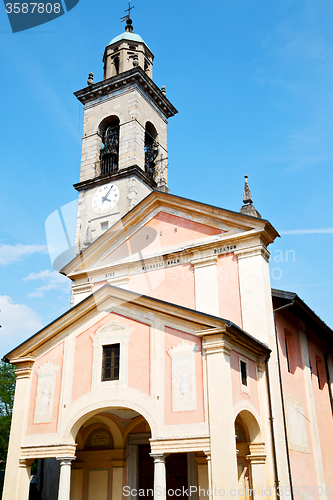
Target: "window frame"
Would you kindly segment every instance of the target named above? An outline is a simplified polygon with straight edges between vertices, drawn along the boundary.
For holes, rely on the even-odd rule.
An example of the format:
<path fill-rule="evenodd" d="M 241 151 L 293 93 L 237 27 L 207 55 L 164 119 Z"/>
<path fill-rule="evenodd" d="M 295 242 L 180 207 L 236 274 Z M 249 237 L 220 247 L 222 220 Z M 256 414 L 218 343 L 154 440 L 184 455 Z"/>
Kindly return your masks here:
<path fill-rule="evenodd" d="M 250 395 L 249 373 L 249 363 L 248 359 L 244 357 L 239 355 L 239 370 L 240 378 L 241 392 Z M 242 372 L 241 363 L 245 363 L 244 364 L 246 368 L 246 379 L 247 385 L 243 384 L 243 379 Z"/>
<path fill-rule="evenodd" d="M 93 342 L 93 363 L 92 386 L 93 391 L 100 388 L 113 387 L 115 386 L 126 387 L 128 382 L 128 361 L 129 341 L 131 330 L 121 322 L 115 321 L 107 322 L 95 332 L 90 335 Z M 103 347 L 103 346 L 116 344 L 120 343 L 119 374 L 119 379 L 111 380 L 102 380 Z"/>
<path fill-rule="evenodd" d="M 119 380 L 120 374 L 120 342 L 117 343 L 109 344 L 102 346 L 103 353 L 102 354 L 101 381 L 104 382 L 116 380 Z M 110 368 L 106 367 L 106 359 L 107 355 L 106 350 L 111 349 L 110 358 L 111 358 L 110 363 Z M 105 373 L 107 369 L 110 370 L 110 377 L 106 377 Z M 112 366 L 113 360 L 112 362 L 112 357 L 116 357 L 116 361 L 114 361 L 115 366 Z"/>

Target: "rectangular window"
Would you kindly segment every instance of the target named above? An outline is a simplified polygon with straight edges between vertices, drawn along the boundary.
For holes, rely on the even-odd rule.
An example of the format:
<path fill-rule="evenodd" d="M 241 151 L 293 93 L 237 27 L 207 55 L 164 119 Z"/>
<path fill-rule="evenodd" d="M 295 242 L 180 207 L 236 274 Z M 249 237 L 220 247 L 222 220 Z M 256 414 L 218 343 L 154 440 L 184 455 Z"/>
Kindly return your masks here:
<path fill-rule="evenodd" d="M 242 385 L 247 386 L 247 365 L 244 361 L 240 361 L 241 379 L 241 381 Z"/>
<path fill-rule="evenodd" d="M 102 371 L 102 381 L 113 380 L 119 380 L 120 351 L 120 343 L 116 344 L 103 346 Z"/>
<path fill-rule="evenodd" d="M 101 229 L 102 231 L 106 231 L 108 228 L 108 221 L 104 221 L 106 222 L 101 222 Z"/>

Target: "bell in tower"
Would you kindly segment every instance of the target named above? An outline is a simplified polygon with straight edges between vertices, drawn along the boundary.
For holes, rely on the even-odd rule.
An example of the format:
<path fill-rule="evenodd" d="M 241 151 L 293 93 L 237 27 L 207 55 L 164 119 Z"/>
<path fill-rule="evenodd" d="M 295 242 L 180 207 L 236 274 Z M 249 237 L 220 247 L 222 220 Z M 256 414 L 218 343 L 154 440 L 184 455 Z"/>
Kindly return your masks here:
<path fill-rule="evenodd" d="M 166 97 L 165 87 L 159 88 L 152 80 L 154 55 L 141 37 L 133 31 L 132 21 L 127 15 L 125 31 L 114 39 L 106 46 L 103 58 L 104 66 L 104 79 L 94 84 L 93 73 L 89 73 L 88 86 L 74 93 L 84 107 L 84 121 L 80 178 L 80 182 L 73 186 L 79 191 L 79 198 L 76 241 L 76 254 L 90 244 L 121 217 L 130 210 L 153 190 L 168 191 L 167 152 L 167 120 L 178 112 Z"/>

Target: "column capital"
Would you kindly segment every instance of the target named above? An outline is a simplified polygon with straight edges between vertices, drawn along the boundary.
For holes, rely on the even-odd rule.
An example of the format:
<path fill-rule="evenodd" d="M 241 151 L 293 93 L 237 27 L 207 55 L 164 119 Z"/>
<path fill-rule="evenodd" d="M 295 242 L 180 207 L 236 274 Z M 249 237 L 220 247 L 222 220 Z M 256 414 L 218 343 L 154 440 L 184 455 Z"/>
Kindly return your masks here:
<path fill-rule="evenodd" d="M 266 460 L 266 455 L 248 455 L 246 456 L 247 460 L 252 464 L 250 465 L 261 464 L 265 464 Z"/>
<path fill-rule="evenodd" d="M 31 467 L 34 461 L 34 459 L 26 459 L 20 458 L 19 461 L 19 467 L 22 468 L 26 468 Z"/>
<path fill-rule="evenodd" d="M 261 360 L 256 362 L 257 372 L 261 374 L 262 373 L 264 372 L 265 364 L 265 362 Z"/>
<path fill-rule="evenodd" d="M 220 352 L 229 356 L 231 352 L 233 347 L 230 338 L 224 334 L 221 333 L 213 335 L 208 335 L 207 337 L 203 337 L 203 341 L 202 346 L 206 354 L 212 354 Z"/>
<path fill-rule="evenodd" d="M 154 463 L 165 463 L 166 457 L 167 459 L 168 454 L 164 453 L 150 453 L 150 456 L 154 459 Z"/>
<path fill-rule="evenodd" d="M 16 377 L 17 379 L 30 378 L 30 376 L 32 372 L 33 365 L 35 361 L 35 358 L 31 356 L 28 357 L 12 359 L 10 363 L 17 366 L 17 368 L 15 371 Z"/>
<path fill-rule="evenodd" d="M 250 453 L 251 454 L 247 455 L 247 458 L 251 464 L 264 464 L 266 461 L 265 447 L 265 443 L 261 442 L 257 443 L 251 443 L 249 446 Z"/>
<path fill-rule="evenodd" d="M 55 457 L 57 458 L 55 459 L 60 461 L 60 466 L 61 466 L 65 465 L 70 466 L 72 461 L 76 459 L 76 457 Z"/>
<path fill-rule="evenodd" d="M 238 259 L 246 258 L 251 257 L 258 256 L 262 256 L 267 262 L 269 261 L 270 253 L 264 245 L 256 245 L 254 246 L 240 249 L 234 250 L 234 252 Z"/>
<path fill-rule="evenodd" d="M 107 279 L 107 281 L 110 285 L 118 287 L 124 287 L 128 286 L 130 278 L 129 274 L 126 274 L 122 276 L 118 276 Z"/>
<path fill-rule="evenodd" d="M 218 256 L 216 255 L 210 255 L 208 256 L 200 257 L 196 257 L 192 259 L 191 260 L 191 264 L 192 264 L 194 268 L 204 267 L 216 265 L 218 258 Z"/>

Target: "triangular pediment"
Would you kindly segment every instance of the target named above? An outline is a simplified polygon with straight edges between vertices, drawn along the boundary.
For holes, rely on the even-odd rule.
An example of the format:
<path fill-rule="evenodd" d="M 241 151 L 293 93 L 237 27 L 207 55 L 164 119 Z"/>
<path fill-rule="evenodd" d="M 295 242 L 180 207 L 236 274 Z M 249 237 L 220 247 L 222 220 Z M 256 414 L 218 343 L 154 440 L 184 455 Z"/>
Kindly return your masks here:
<path fill-rule="evenodd" d="M 266 234 L 267 244 L 271 243 L 277 235 L 273 227 L 265 220 L 247 216 L 239 213 L 233 212 L 164 193 L 154 192 L 148 196 L 85 250 L 62 269 L 62 273 L 72 277 L 99 269 L 106 269 L 111 266 L 122 265 L 155 257 L 156 258 L 199 246 L 226 241 L 232 236 L 261 231 Z"/>
<path fill-rule="evenodd" d="M 35 360 L 61 343 L 70 335 L 78 336 L 84 331 L 93 331 L 102 336 L 106 334 L 116 335 L 126 330 L 126 320 L 145 323 L 155 315 L 162 317 L 171 324 L 177 322 L 186 323 L 195 332 L 211 332 L 215 329 L 219 331 L 224 331 L 238 342 L 245 343 L 254 350 L 263 349 L 267 351 L 267 347 L 254 339 L 236 325 L 226 319 L 220 318 L 171 303 L 115 287 L 107 284 L 68 311 L 7 354 L 3 359 L 19 366 L 24 371 L 26 366 L 33 364 Z M 46 364 L 42 370 L 54 370 L 54 365 Z M 96 330 L 95 325 L 103 325 Z M 105 318 L 111 315 L 111 319 Z"/>

